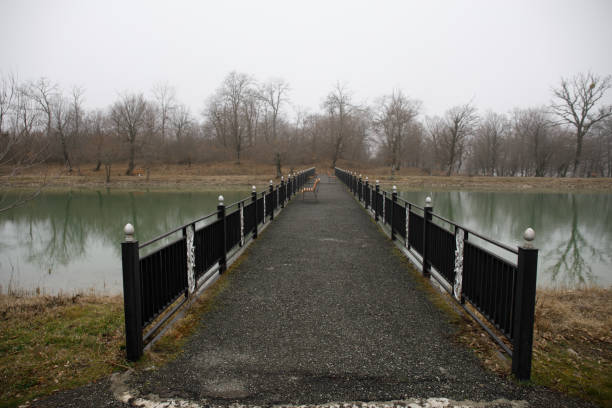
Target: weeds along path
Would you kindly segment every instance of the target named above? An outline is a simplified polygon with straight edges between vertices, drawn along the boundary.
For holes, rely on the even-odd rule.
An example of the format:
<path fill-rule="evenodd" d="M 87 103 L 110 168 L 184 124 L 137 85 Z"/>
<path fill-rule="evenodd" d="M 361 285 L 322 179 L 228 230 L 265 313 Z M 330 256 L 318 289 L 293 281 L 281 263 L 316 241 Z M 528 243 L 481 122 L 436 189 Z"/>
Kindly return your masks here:
<path fill-rule="evenodd" d="M 590 406 L 541 388 L 520 385 L 484 370 L 473 353 L 455 340 L 456 329 L 449 316 L 431 303 L 404 261 L 394 251 L 394 246 L 382 234 L 357 202 L 339 184 L 326 184 L 324 176 L 318 199 L 296 197 L 252 246 L 246 259 L 227 276 L 228 287 L 218 295 L 212 309 L 202 317 L 201 325 L 189 340 L 182 354 L 165 366 L 125 376 L 115 388 L 115 397 L 127 402 L 149 403 L 153 406 L 179 406 L 226 405 L 321 404 L 336 401 L 425 401 L 435 398 L 445 401 L 468 401 L 467 406 L 527 406 Z"/>

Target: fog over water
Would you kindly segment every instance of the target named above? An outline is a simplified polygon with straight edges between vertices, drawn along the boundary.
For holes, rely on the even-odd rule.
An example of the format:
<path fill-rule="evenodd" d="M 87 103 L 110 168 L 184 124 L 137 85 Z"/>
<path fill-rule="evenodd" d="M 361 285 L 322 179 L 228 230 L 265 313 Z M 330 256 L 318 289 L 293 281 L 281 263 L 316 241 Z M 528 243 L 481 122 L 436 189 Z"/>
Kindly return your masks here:
<path fill-rule="evenodd" d="M 166 82 L 176 87 L 178 99 L 198 113 L 229 71 L 235 70 L 253 75 L 263 81 L 279 76 L 290 84 L 293 109 L 317 110 L 323 98 L 337 81 L 345 82 L 358 101 L 369 102 L 395 88 L 404 90 L 409 96 L 422 100 L 425 114 L 440 114 L 450 107 L 473 100 L 480 109 L 505 112 L 517 106 L 535 106 L 550 103 L 552 86 L 561 78 L 590 70 L 603 75 L 612 72 L 612 55 L 609 51 L 609 40 L 612 36 L 612 2 L 606 0 L 574 1 L 565 0 L 517 1 L 312 1 L 304 2 L 270 1 L 117 1 L 91 2 L 72 0 L 44 1 L 3 0 L 0 4 L 0 72 L 17 72 L 22 80 L 46 76 L 68 90 L 73 84 L 85 88 L 87 107 L 106 107 L 115 100 L 119 92 L 134 91 L 149 93 L 155 83 Z"/>

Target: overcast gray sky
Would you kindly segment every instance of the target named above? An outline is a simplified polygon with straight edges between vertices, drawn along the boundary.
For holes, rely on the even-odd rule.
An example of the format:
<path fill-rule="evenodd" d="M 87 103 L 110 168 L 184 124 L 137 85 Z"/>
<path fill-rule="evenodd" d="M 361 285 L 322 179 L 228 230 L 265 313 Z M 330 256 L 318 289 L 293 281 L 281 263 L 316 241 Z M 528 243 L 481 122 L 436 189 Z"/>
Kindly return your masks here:
<path fill-rule="evenodd" d="M 149 95 L 154 83 L 167 82 L 176 88 L 178 99 L 199 114 L 206 99 L 218 86 L 227 73 L 233 70 L 253 74 L 257 80 L 281 77 L 291 85 L 291 104 L 313 111 L 318 109 L 323 98 L 338 81 L 345 82 L 358 102 L 370 102 L 397 87 L 412 97 L 422 100 L 426 114 L 440 114 L 450 107 L 471 100 L 482 110 L 491 109 L 504 112 L 516 106 L 530 106 L 549 103 L 551 89 L 562 77 L 589 70 L 602 75 L 612 74 L 612 0 L 574 1 L 331 1 L 114 1 L 0 0 L 0 73 L 15 72 L 22 80 L 46 76 L 68 90 L 73 85 L 84 86 L 87 107 L 105 107 L 114 101 L 120 91 L 141 91 Z"/>

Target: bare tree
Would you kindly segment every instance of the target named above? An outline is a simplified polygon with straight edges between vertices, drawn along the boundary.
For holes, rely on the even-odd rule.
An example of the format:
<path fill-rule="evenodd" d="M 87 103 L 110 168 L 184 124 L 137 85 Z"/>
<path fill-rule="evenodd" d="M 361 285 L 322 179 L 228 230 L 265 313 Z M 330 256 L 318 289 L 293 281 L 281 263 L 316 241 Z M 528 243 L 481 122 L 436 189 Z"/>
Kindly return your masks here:
<path fill-rule="evenodd" d="M 78 148 L 81 146 L 82 139 L 84 111 L 83 104 L 85 91 L 83 87 L 75 86 L 72 89 L 70 110 L 71 128 L 71 141 L 73 145 L 73 165 L 75 163 L 79 174 L 81 174 L 80 164 L 79 159 L 83 159 L 76 153 L 82 150 Z"/>
<path fill-rule="evenodd" d="M 287 102 L 286 96 L 290 89 L 288 84 L 282 79 L 274 79 L 271 80 L 263 86 L 260 92 L 260 97 L 265 103 L 269 110 L 272 132 L 272 143 L 276 142 L 277 138 L 277 127 L 281 104 Z"/>
<path fill-rule="evenodd" d="M 102 153 L 104 145 L 106 142 L 107 125 L 108 119 L 102 110 L 94 110 L 96 111 L 89 112 L 86 118 L 87 127 L 91 143 L 91 147 L 95 150 L 93 154 L 96 165 L 94 169 L 96 172 L 100 170 L 102 163 Z"/>
<path fill-rule="evenodd" d="M 31 95 L 29 85 L 19 85 L 15 77 L 10 77 L 5 83 L 4 79 L 0 91 L 3 127 L 0 127 L 0 213 L 23 204 L 39 195 L 46 182 L 46 177 L 42 178 L 33 191 L 22 192 L 16 195 L 7 195 L 8 187 L 12 178 L 28 168 L 44 163 L 46 156 L 48 139 L 40 140 L 40 111 L 38 106 Z"/>
<path fill-rule="evenodd" d="M 171 117 L 171 124 L 173 128 L 175 137 L 177 142 L 180 141 L 189 128 L 193 124 L 193 120 L 189 108 L 181 104 L 182 105 L 177 105 Z"/>
<path fill-rule="evenodd" d="M 64 164 L 68 169 L 69 174 L 73 171 L 69 151 L 70 136 L 69 132 L 70 110 L 70 102 L 61 96 L 55 96 L 52 106 L 52 117 L 54 118 L 53 127 L 53 131 L 58 141 L 60 146 Z"/>
<path fill-rule="evenodd" d="M 13 101 L 18 91 L 18 86 L 17 81 L 15 77 L 11 75 L 7 77 L 2 76 L 0 79 L 0 136 L 4 134 L 4 128 L 6 120 L 13 106 Z"/>
<path fill-rule="evenodd" d="M 436 157 L 441 165 L 446 169 L 446 175 L 450 176 L 453 171 L 459 171 L 463 162 L 466 150 L 468 138 L 472 135 L 478 119 L 475 108 L 469 103 L 464 105 L 456 106 L 448 110 L 443 118 L 432 118 L 428 120 L 428 130 L 433 142 L 435 146 Z"/>
<path fill-rule="evenodd" d="M 237 161 L 239 164 L 243 146 L 246 126 L 244 114 L 244 108 L 245 100 L 250 93 L 250 89 L 252 84 L 252 80 L 248 75 L 239 73 L 232 71 L 225 79 L 222 85 L 213 97 L 209 99 L 206 112 L 207 119 L 212 123 L 216 138 L 222 143 L 224 147 L 231 147 L 235 152 Z"/>
<path fill-rule="evenodd" d="M 51 139 L 52 133 L 52 101 L 57 98 L 58 93 L 57 84 L 53 84 L 46 78 L 42 77 L 38 81 L 31 83 L 29 87 L 30 91 L 30 97 L 37 103 L 39 108 L 44 115 L 46 120 L 46 134 L 48 139 Z"/>
<path fill-rule="evenodd" d="M 346 147 L 346 143 L 349 136 L 349 126 L 350 118 L 353 108 L 351 101 L 351 97 L 349 92 L 344 85 L 337 83 L 335 87 L 327 96 L 323 104 L 323 107 L 327 115 L 329 130 L 329 139 L 331 150 L 331 168 L 335 167 L 338 160 Z"/>
<path fill-rule="evenodd" d="M 513 130 L 519 139 L 523 141 L 524 153 L 529 163 L 527 167 L 531 169 L 528 174 L 532 174 L 537 177 L 541 177 L 545 176 L 551 160 L 554 150 L 551 134 L 551 127 L 553 124 L 549 118 L 544 108 L 533 108 L 529 109 L 515 110 L 513 120 Z"/>
<path fill-rule="evenodd" d="M 404 150 L 404 145 L 411 131 L 411 125 L 420 111 L 420 102 L 415 100 L 411 100 L 404 95 L 400 90 L 394 90 L 391 94 L 383 96 L 379 102 L 375 115 L 373 123 L 375 131 L 382 140 L 382 144 L 391 165 L 392 172 L 399 170 Z"/>
<path fill-rule="evenodd" d="M 472 158 L 477 167 L 484 175 L 500 175 L 499 167 L 504 141 L 509 131 L 509 124 L 507 118 L 503 115 L 492 112 L 488 112 L 482 121 L 476 129 L 472 154 Z"/>
<path fill-rule="evenodd" d="M 602 161 L 603 175 L 607 177 L 612 177 L 612 116 L 603 121 L 600 124 L 599 134 L 601 150 L 603 152 Z"/>
<path fill-rule="evenodd" d="M 612 76 L 601 77 L 589 72 L 585 74 L 581 73 L 570 79 L 561 78 L 561 85 L 553 90 L 553 94 L 556 100 L 551 106 L 554 113 L 560 118 L 561 122 L 573 126 L 575 130 L 576 145 L 573 166 L 573 176 L 578 177 L 584 138 L 595 124 L 612 115 L 612 105 L 599 106 L 599 103 L 606 93 L 612 86 Z"/>
<path fill-rule="evenodd" d="M 259 120 L 261 108 L 261 101 L 259 95 L 256 90 L 252 88 L 248 88 L 245 93 L 242 103 L 242 110 L 241 108 L 243 126 L 246 132 L 247 147 L 252 147 L 255 143 L 258 137 L 257 136 L 259 125 Z"/>
<path fill-rule="evenodd" d="M 165 143 L 166 139 L 166 132 L 168 123 L 171 121 L 172 113 L 176 107 L 176 94 L 175 89 L 166 83 L 159 83 L 153 89 L 153 93 L 158 105 L 160 120 L 160 130 L 162 143 Z"/>
<path fill-rule="evenodd" d="M 135 165 L 135 156 L 138 145 L 139 137 L 143 131 L 145 123 L 147 107 L 147 103 L 142 94 L 126 94 L 121 96 L 119 100 L 112 106 L 111 113 L 111 117 L 117 133 L 125 138 L 129 146 L 129 160 L 128 167 L 126 171 L 126 175 L 132 175 Z"/>

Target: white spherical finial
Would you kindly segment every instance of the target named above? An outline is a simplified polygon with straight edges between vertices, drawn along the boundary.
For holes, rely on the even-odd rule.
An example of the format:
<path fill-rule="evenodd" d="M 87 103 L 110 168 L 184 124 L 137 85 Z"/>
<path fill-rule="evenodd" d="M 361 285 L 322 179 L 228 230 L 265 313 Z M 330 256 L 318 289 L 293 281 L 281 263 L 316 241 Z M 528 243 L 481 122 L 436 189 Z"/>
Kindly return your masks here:
<path fill-rule="evenodd" d="M 252 187 L 252 191 L 255 192 L 256 192 L 256 187 L 254 184 Z"/>
<path fill-rule="evenodd" d="M 366 175 L 365 180 L 366 182 L 370 180 L 369 179 Z"/>
<path fill-rule="evenodd" d="M 525 246 L 527 247 L 531 247 L 532 246 L 532 242 L 535 238 L 535 230 L 530 227 L 526 229 L 524 233 Z"/>
<path fill-rule="evenodd" d="M 219 205 L 224 205 L 224 199 L 223 195 L 219 195 L 218 199 L 219 203 Z"/>
<path fill-rule="evenodd" d="M 394 184 L 393 186 L 392 190 L 393 188 L 393 193 L 397 193 L 397 188 Z"/>
<path fill-rule="evenodd" d="M 359 174 L 359 178 L 362 178 L 362 174 Z"/>
<path fill-rule="evenodd" d="M 125 240 L 126 242 L 130 242 L 133 241 L 133 236 L 135 231 L 133 225 L 130 223 L 129 223 L 125 225 L 124 230 L 125 236 Z"/>
<path fill-rule="evenodd" d="M 376 185 L 379 185 L 379 180 L 378 179 L 375 181 Z"/>
<path fill-rule="evenodd" d="M 426 197 L 425 201 L 426 207 L 431 207 L 432 201 L 431 197 L 427 196 L 429 197 Z"/>
<path fill-rule="evenodd" d="M 281 181 L 284 181 L 284 176 L 281 176 Z"/>
<path fill-rule="evenodd" d="M 273 185 L 273 181 L 271 179 L 269 182 L 270 187 L 271 186 Z"/>

